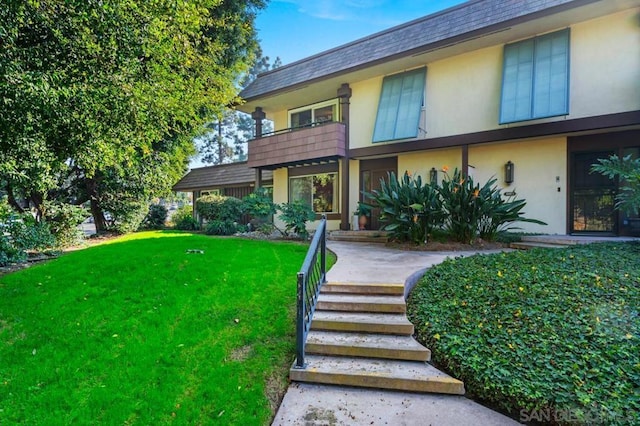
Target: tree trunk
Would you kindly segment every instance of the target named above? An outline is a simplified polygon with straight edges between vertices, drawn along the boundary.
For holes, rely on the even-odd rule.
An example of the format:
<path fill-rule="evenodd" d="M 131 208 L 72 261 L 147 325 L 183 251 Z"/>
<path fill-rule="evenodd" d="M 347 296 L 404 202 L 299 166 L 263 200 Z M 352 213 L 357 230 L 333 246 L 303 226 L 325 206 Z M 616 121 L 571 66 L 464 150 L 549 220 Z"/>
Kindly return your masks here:
<path fill-rule="evenodd" d="M 223 144 L 222 133 L 222 119 L 219 119 L 218 122 L 218 141 L 217 139 L 218 145 L 218 160 L 219 164 L 223 164 L 224 156 Z"/>
<path fill-rule="evenodd" d="M 6 189 L 7 195 L 7 200 L 10 206 L 18 212 L 20 213 L 24 213 L 25 209 L 20 205 L 16 199 L 14 194 L 13 189 L 9 182 L 7 182 L 5 189 Z"/>
<path fill-rule="evenodd" d="M 90 204 L 90 208 L 92 216 L 94 220 L 95 229 L 97 234 L 103 233 L 107 231 L 106 223 L 103 211 L 97 200 L 97 184 L 95 178 L 86 178 L 85 181 L 86 189 Z"/>
<path fill-rule="evenodd" d="M 30 200 L 34 207 L 36 211 L 36 216 L 35 218 L 37 222 L 41 222 L 45 215 L 44 198 L 43 194 L 36 192 L 32 192 L 30 198 Z"/>

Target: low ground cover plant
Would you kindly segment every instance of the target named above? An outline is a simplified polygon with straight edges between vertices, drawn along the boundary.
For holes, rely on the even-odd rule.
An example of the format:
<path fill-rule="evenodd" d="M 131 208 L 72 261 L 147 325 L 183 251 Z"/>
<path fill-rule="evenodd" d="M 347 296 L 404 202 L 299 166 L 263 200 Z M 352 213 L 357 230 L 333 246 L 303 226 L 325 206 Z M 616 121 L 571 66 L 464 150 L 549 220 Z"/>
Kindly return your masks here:
<path fill-rule="evenodd" d="M 640 243 L 597 244 L 561 249 L 545 249 L 452 259 L 430 269 L 413 291 L 408 302 L 408 316 L 415 325 L 418 339 L 433 350 L 433 361 L 464 381 L 469 394 L 502 408 L 518 418 L 544 420 L 544 415 L 534 416 L 530 413 L 564 413 L 580 423 L 623 424 L 640 424 L 640 314 Z"/>
<path fill-rule="evenodd" d="M 294 358 L 295 332 L 296 274 L 306 254 L 307 245 L 289 242 L 268 242 L 230 238 L 216 238 L 172 231 L 155 231 L 129 235 L 99 246 L 66 254 L 53 261 L 0 277 L 0 424 L 72 424 L 76 423 L 133 424 L 269 424 L 277 407 L 278 397 L 286 385 L 288 370 Z"/>

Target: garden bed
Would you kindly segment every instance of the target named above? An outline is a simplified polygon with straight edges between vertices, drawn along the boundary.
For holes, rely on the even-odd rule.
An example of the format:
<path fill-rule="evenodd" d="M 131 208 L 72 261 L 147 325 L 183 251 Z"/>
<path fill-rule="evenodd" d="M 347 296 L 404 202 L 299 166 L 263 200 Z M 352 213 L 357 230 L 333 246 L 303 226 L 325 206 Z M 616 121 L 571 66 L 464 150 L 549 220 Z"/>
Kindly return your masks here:
<path fill-rule="evenodd" d="M 539 249 L 448 260 L 430 269 L 413 291 L 408 302 L 408 316 L 415 325 L 418 339 L 432 350 L 434 362 L 465 382 L 469 395 L 504 410 L 519 420 L 547 423 L 564 423 L 568 420 L 581 423 L 640 424 L 640 314 L 640 243 L 605 243 L 559 249 Z"/>

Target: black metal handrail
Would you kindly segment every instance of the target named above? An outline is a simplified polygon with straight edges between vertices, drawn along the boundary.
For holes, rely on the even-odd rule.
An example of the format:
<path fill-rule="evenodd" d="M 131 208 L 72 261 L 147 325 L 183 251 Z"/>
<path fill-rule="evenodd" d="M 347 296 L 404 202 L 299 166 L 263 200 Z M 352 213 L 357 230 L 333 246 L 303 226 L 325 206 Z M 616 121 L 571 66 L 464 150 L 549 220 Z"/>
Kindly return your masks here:
<path fill-rule="evenodd" d="M 326 282 L 326 216 L 323 215 L 320 223 L 315 233 L 303 264 L 300 271 L 297 275 L 297 313 L 296 336 L 296 359 L 295 368 L 303 369 L 306 367 L 305 360 L 305 345 L 307 336 L 311 323 L 320 291 L 321 286 Z"/>
<path fill-rule="evenodd" d="M 335 123 L 335 121 L 331 120 L 327 120 L 323 121 L 318 121 L 294 127 L 276 130 L 270 132 L 266 132 L 261 135 L 262 138 L 281 134 L 288 133 L 299 130 Z"/>

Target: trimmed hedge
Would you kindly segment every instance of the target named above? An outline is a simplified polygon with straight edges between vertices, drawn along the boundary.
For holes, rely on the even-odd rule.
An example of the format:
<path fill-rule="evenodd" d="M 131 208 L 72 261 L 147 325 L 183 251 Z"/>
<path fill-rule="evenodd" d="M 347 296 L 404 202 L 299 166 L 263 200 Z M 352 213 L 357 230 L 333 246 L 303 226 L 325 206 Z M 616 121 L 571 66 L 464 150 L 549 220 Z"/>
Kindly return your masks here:
<path fill-rule="evenodd" d="M 239 221 L 240 217 L 242 216 L 244 207 L 242 200 L 233 197 L 217 195 L 206 195 L 196 199 L 196 210 L 201 217 L 208 221 L 218 220 L 219 221 Z"/>
<path fill-rule="evenodd" d="M 595 420 L 609 424 L 640 424 L 640 243 L 607 243 L 561 249 L 544 249 L 451 259 L 430 269 L 413 291 L 408 301 L 408 316 L 415 325 L 418 339 L 432 350 L 434 361 L 463 381 L 471 395 L 496 405 L 515 415 L 543 410 L 548 413 L 571 413 L 572 419 L 588 423 Z"/>

